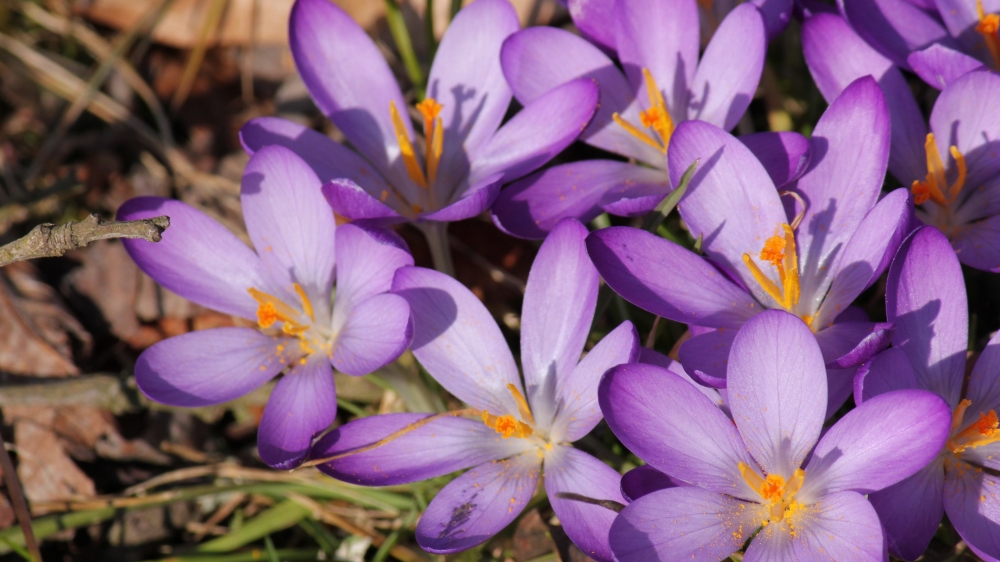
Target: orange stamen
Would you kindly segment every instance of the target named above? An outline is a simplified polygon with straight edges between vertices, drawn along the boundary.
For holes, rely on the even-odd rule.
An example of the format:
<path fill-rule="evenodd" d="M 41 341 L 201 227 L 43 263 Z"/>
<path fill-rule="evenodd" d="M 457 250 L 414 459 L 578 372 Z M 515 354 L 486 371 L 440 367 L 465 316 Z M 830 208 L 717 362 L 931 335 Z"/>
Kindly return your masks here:
<path fill-rule="evenodd" d="M 799 505 L 794 499 L 795 495 L 803 485 L 805 474 L 804 470 L 800 468 L 796 470 L 787 482 L 780 474 L 769 474 L 766 478 L 762 478 L 757 472 L 744 463 L 739 461 L 738 465 L 741 475 L 748 486 L 759 494 L 764 503 L 770 504 L 770 521 L 780 521 L 786 516 L 798 511 Z"/>
<path fill-rule="evenodd" d="M 640 122 L 645 129 L 652 129 L 656 132 L 658 139 L 632 124 L 624 120 L 617 112 L 612 115 L 613 120 L 636 138 L 662 152 L 666 153 L 670 138 L 674 130 L 674 125 L 661 92 L 650 71 L 644 67 L 642 71 L 650 107 L 639 114 Z"/>
<path fill-rule="evenodd" d="M 765 292 L 775 300 L 778 305 L 788 311 L 797 305 L 800 297 L 800 287 L 796 247 L 794 232 L 791 226 L 787 224 L 781 224 L 781 232 L 767 239 L 759 256 L 761 260 L 771 263 L 777 270 L 779 278 L 780 286 L 770 279 L 753 260 L 749 254 L 743 254 L 743 260 L 754 278 Z"/>
<path fill-rule="evenodd" d="M 946 447 L 957 455 L 969 448 L 974 448 L 1000 441 L 1000 421 L 994 409 L 985 413 L 980 412 L 979 418 L 964 429 L 956 434 L 947 441 Z M 971 404 L 970 400 L 965 399 L 961 401 L 953 414 L 952 433 L 959 427 L 964 418 L 966 411 Z"/>
<path fill-rule="evenodd" d="M 530 437 L 534 431 L 532 426 L 535 422 L 527 401 L 515 385 L 509 383 L 507 387 L 515 400 L 522 420 L 517 420 L 511 415 L 495 416 L 484 410 L 481 415 L 483 422 L 489 427 L 501 434 L 504 439 L 514 436 L 519 438 Z"/>
<path fill-rule="evenodd" d="M 956 200 L 963 187 L 967 177 L 967 168 L 964 156 L 954 145 L 950 147 L 949 152 L 954 160 L 957 171 L 957 176 L 955 182 L 949 186 L 947 183 L 944 163 L 938 150 L 934 133 L 928 133 L 925 142 L 925 150 L 928 172 L 924 181 L 915 180 L 911 186 L 915 204 L 921 205 L 929 200 L 941 206 L 948 206 Z"/>
<path fill-rule="evenodd" d="M 1000 30 L 1000 17 L 996 14 L 985 14 L 982 4 L 982 0 L 977 0 L 977 9 L 979 21 L 975 27 L 975 30 L 982 35 L 992 57 L 994 62 L 994 68 L 1000 68 L 1000 36 L 997 35 Z"/>
<path fill-rule="evenodd" d="M 427 182 L 404 124 L 400 115 L 393 101 L 390 101 L 390 115 L 407 172 L 412 181 L 421 187 L 427 188 Z"/>

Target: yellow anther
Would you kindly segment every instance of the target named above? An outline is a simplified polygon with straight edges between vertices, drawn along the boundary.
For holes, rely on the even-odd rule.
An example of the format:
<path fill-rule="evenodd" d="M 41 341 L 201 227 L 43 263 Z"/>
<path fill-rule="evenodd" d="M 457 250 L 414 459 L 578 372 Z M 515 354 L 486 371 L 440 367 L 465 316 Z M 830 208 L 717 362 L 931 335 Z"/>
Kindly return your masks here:
<path fill-rule="evenodd" d="M 273 325 L 279 318 L 276 309 L 272 303 L 267 302 L 259 305 L 257 312 L 258 324 L 262 329 L 266 329 Z"/>
<path fill-rule="evenodd" d="M 412 181 L 421 187 L 427 188 L 427 182 L 402 119 L 393 101 L 390 101 L 390 115 L 397 138 L 403 160 L 408 174 Z"/>
<path fill-rule="evenodd" d="M 760 255 L 760 259 L 771 263 L 778 271 L 780 286 L 770 279 L 753 260 L 749 254 L 743 254 L 743 260 L 754 278 L 765 292 L 774 299 L 779 306 L 788 311 L 797 305 L 800 297 L 800 287 L 796 247 L 794 232 L 791 226 L 787 224 L 781 224 L 782 232 L 767 239 Z"/>
<path fill-rule="evenodd" d="M 969 448 L 974 448 L 1000 441 L 1000 421 L 994 409 L 985 413 L 980 412 L 979 418 L 964 429 L 956 433 L 964 418 L 966 411 L 971 404 L 971 400 L 963 399 L 953 413 L 952 428 L 953 436 L 947 441 L 946 446 L 953 453 L 958 454 Z"/>
<path fill-rule="evenodd" d="M 315 322 L 315 317 L 311 302 L 306 293 L 298 283 L 293 283 L 293 287 L 296 292 L 299 296 L 302 302 L 305 314 L 309 316 L 312 321 Z"/>
<path fill-rule="evenodd" d="M 495 416 L 484 410 L 481 415 L 483 421 L 486 426 L 493 429 L 505 439 L 512 437 L 524 438 L 529 437 L 534 433 L 532 427 L 525 423 L 516 419 L 510 415 Z"/>
<path fill-rule="evenodd" d="M 534 424 L 535 422 L 527 402 L 524 397 L 514 384 L 508 383 L 507 387 L 517 403 L 519 412 L 522 418 L 530 424 Z"/>
<path fill-rule="evenodd" d="M 650 104 L 648 109 L 640 112 L 639 116 L 641 125 L 656 132 L 658 140 L 641 129 L 626 121 L 616 112 L 612 117 L 616 123 L 638 139 L 662 152 L 666 153 L 670 138 L 675 128 L 662 94 L 651 73 L 647 68 L 642 69 L 648 99 Z"/>
<path fill-rule="evenodd" d="M 967 168 L 964 156 L 954 145 L 950 147 L 949 152 L 955 161 L 957 176 L 955 182 L 949 186 L 946 179 L 945 167 L 937 147 L 936 139 L 933 133 L 928 133 L 925 142 L 925 151 L 928 172 L 924 181 L 915 180 L 911 186 L 915 204 L 922 204 L 930 200 L 941 206 L 948 206 L 956 200 L 963 187 L 967 177 Z"/>
<path fill-rule="evenodd" d="M 443 150 L 443 140 L 444 132 L 441 118 L 437 117 L 432 128 L 432 132 L 431 136 L 428 140 L 427 173 L 427 179 L 432 184 L 436 181 L 439 163 Z"/>
<path fill-rule="evenodd" d="M 978 21 L 975 30 L 982 35 L 994 62 L 994 68 L 1000 69 L 1000 36 L 997 35 L 1000 30 L 1000 17 L 996 14 L 986 14 L 982 5 L 982 0 L 977 0 Z"/>
<path fill-rule="evenodd" d="M 665 152 L 664 147 L 645 132 L 635 126 L 622 118 L 618 112 L 616 112 L 611 116 L 616 123 L 641 141 L 662 152 Z"/>
<path fill-rule="evenodd" d="M 799 504 L 794 501 L 795 494 L 800 490 L 804 482 L 805 472 L 800 468 L 796 469 L 787 482 L 780 474 L 769 474 L 766 478 L 762 478 L 757 472 L 744 463 L 739 461 L 738 468 L 744 480 L 761 498 L 763 503 L 770 504 L 770 521 L 780 521 L 787 515 L 791 515 L 800 508 Z"/>
<path fill-rule="evenodd" d="M 258 308 L 257 313 L 259 326 L 263 329 L 268 328 L 278 321 L 297 326 L 300 325 L 294 320 L 299 316 L 298 312 L 273 295 L 268 294 L 251 287 L 247 290 L 258 303 Z"/>

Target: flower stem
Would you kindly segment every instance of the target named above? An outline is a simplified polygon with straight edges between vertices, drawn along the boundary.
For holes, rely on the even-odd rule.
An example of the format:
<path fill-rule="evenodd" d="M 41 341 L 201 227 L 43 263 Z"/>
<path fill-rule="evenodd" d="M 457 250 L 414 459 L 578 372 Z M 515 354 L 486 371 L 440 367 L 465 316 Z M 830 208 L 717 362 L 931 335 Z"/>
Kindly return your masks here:
<path fill-rule="evenodd" d="M 392 36 L 405 67 L 407 74 L 418 94 L 419 98 L 423 99 L 424 78 L 422 69 L 413 47 L 412 41 L 399 5 L 396 0 L 385 0 L 386 8 L 386 18 Z"/>
<path fill-rule="evenodd" d="M 435 269 L 450 276 L 454 277 L 454 268 L 452 260 L 450 245 L 447 232 L 448 223 L 444 222 L 427 222 L 420 225 L 429 246 Z"/>

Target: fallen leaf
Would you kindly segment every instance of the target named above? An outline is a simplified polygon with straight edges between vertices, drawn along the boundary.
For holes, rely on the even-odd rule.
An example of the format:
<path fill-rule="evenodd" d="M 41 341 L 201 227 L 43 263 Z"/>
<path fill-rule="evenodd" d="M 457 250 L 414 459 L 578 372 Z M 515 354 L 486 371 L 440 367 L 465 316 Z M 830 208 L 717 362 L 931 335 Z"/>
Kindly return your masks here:
<path fill-rule="evenodd" d="M 96 496 L 96 491 L 93 483 L 68 456 L 52 426 L 56 417 L 56 409 L 42 406 L 11 406 L 3 409 L 8 423 L 13 423 L 18 457 L 17 471 L 26 497 L 32 502 L 38 502 Z"/>

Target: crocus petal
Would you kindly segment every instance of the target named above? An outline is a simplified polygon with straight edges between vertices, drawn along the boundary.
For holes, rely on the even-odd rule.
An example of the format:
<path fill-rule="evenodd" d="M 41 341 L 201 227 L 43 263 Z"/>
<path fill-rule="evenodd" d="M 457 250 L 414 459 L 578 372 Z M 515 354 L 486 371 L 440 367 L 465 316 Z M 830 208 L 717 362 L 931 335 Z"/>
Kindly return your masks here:
<path fill-rule="evenodd" d="M 911 476 L 924 467 L 939 454 L 948 436 L 951 423 L 951 410 L 942 398 L 925 390 L 900 390 L 875 396 L 849 412 L 829 429 L 817 445 L 804 469 L 809 476 L 797 495 L 806 503 L 819 502 L 824 495 L 849 490 L 865 494 L 885 488 Z"/>
<path fill-rule="evenodd" d="M 856 404 L 859 405 L 873 397 L 884 393 L 896 390 L 921 388 L 909 359 L 903 351 L 894 347 L 881 352 L 861 367 L 856 374 L 854 384 L 854 396 Z"/>
<path fill-rule="evenodd" d="M 330 364 L 320 353 L 307 358 L 305 364 L 296 364 L 289 373 L 280 379 L 272 391 L 262 416 L 258 433 L 258 451 L 265 464 L 277 469 L 290 469 L 301 463 L 308 454 L 313 437 L 331 425 L 336 417 L 337 405 L 333 374 Z"/>
<path fill-rule="evenodd" d="M 468 549 L 484 542 L 516 518 L 533 495 L 540 475 L 541 460 L 534 450 L 508 459 L 484 463 L 473 468 L 444 487 L 430 503 L 418 523 L 415 531 L 418 544 L 426 551 L 437 554 L 446 554 Z"/>
<path fill-rule="evenodd" d="M 752 466 L 753 462 L 732 422 L 710 400 L 679 376 L 655 366 L 635 363 L 612 368 L 602 379 L 599 393 L 600 405 L 609 426 L 626 447 L 655 468 L 683 482 L 746 499 L 758 497 L 743 480 L 738 469 L 741 462 Z"/>
<path fill-rule="evenodd" d="M 744 502 L 722 494 L 695 487 L 677 487 L 654 492 L 640 498 L 627 506 L 615 520 L 611 528 L 610 545 L 619 562 L 646 562 L 653 559 L 662 562 L 679 562 L 687 560 L 721 560 L 740 549 L 745 541 L 757 528 L 765 515 L 763 507 L 758 504 Z"/>
<path fill-rule="evenodd" d="M 444 129 L 443 150 L 435 183 L 451 189 L 468 169 L 468 165 L 498 128 L 508 108 L 512 95 L 503 74 L 500 62 L 500 49 L 505 39 L 520 28 L 517 14 L 512 5 L 504 0 L 488 0 L 471 4 L 460 11 L 449 25 L 437 50 L 427 83 L 427 95 L 443 105 L 440 115 Z"/>
<path fill-rule="evenodd" d="M 1000 214 L 975 223 L 966 225 L 955 235 L 952 243 L 959 260 L 964 264 L 977 269 L 989 271 L 1000 271 L 1000 240 L 997 235 L 1000 231 Z"/>
<path fill-rule="evenodd" d="M 642 69 L 648 69 L 660 88 L 675 124 L 686 119 L 689 91 L 693 84 L 698 61 L 699 39 L 698 13 L 695 0 L 681 0 L 666 2 L 655 0 L 637 0 L 618 4 L 615 20 L 617 24 L 616 43 L 619 58 L 634 91 L 645 91 Z M 644 93 L 640 95 L 644 107 L 649 107 L 649 102 Z"/>
<path fill-rule="evenodd" d="M 688 110 L 688 118 L 702 120 L 728 131 L 734 127 L 743 115 L 754 95 L 762 73 L 767 41 L 764 20 L 759 10 L 751 4 L 738 6 L 726 16 L 706 48 L 695 75 Z"/>
<path fill-rule="evenodd" d="M 714 327 L 738 326 L 759 311 L 759 306 L 750 295 L 701 257 L 669 241 L 642 230 L 626 227 L 610 227 L 593 232 L 587 239 L 588 252 L 596 267 L 609 286 L 631 303 L 655 314 L 680 322 Z"/>
<path fill-rule="evenodd" d="M 770 310 L 757 315 L 740 329 L 730 351 L 727 386 L 731 399 L 730 406 L 734 420 L 750 452 L 767 475 L 778 474 L 787 478 L 799 467 L 819 437 L 827 404 L 826 371 L 820 350 L 810 329 L 797 317 L 782 311 Z"/>
<path fill-rule="evenodd" d="M 609 369 L 615 366 L 634 362 L 639 354 L 640 344 L 638 333 L 631 322 L 626 321 L 602 338 L 571 371 L 560 373 L 556 386 L 557 404 L 557 413 L 551 434 L 552 440 L 576 441 L 591 431 L 603 417 L 598 402 L 598 389 L 601 377 Z"/>
<path fill-rule="evenodd" d="M 675 479 L 649 465 L 644 465 L 633 469 L 621 476 L 621 493 L 626 501 L 633 502 L 642 497 L 656 491 L 685 485 L 680 481 Z"/>
<path fill-rule="evenodd" d="M 923 178 L 927 171 L 923 145 L 927 130 L 927 126 L 910 88 L 902 74 L 890 61 L 862 40 L 840 16 L 833 14 L 816 14 L 804 22 L 802 34 L 803 50 L 811 75 L 826 100 L 831 103 L 846 87 L 857 79 L 867 75 L 873 76 L 885 94 L 891 123 L 891 141 L 888 167 L 894 176 L 908 186 L 912 180 Z"/>
<path fill-rule="evenodd" d="M 948 87 L 943 90 L 935 103 L 929 121 L 931 130 L 935 133 L 939 154 L 949 159 L 949 147 L 953 145 L 965 156 L 968 173 L 965 183 L 967 187 L 978 186 L 1000 172 L 1000 159 L 995 157 L 1000 145 L 1000 76 L 993 72 L 971 72 L 957 79 Z"/>
<path fill-rule="evenodd" d="M 778 524 L 768 525 L 756 536 L 747 549 L 744 558 L 745 562 L 754 562 L 788 560 L 846 560 L 872 562 L 880 562 L 885 559 L 883 536 L 877 515 L 868 500 L 856 492 L 841 492 L 824 497 L 820 503 L 805 507 L 795 519 L 794 532 L 787 519 Z"/>
<path fill-rule="evenodd" d="M 985 68 L 982 62 L 961 52 L 935 43 L 928 48 L 909 54 L 907 61 L 915 73 L 928 84 L 939 89 L 943 89 L 959 77 L 967 73 Z"/>
<path fill-rule="evenodd" d="M 373 372 L 398 358 L 411 342 L 413 331 L 410 316 L 410 309 L 405 299 L 397 295 L 389 294 L 381 294 L 370 298 L 352 307 L 345 316 L 344 322 L 336 334 L 330 354 L 330 361 L 340 371 L 350 375 L 361 376 Z"/>
<path fill-rule="evenodd" d="M 679 210 L 693 237 L 703 236 L 702 248 L 705 254 L 739 276 L 760 302 L 769 303 L 774 301 L 760 287 L 743 262 L 743 253 L 759 253 L 765 240 L 779 232 L 782 224 L 788 221 L 777 191 L 763 167 L 750 150 L 729 134 L 709 124 L 697 121 L 688 121 L 680 124 L 672 136 L 668 158 L 668 167 L 673 185 L 678 185 L 685 170 L 697 159 L 700 163 L 679 206 Z"/>
<path fill-rule="evenodd" d="M 396 134 L 390 116 L 390 104 L 394 104 L 401 115 L 406 115 L 406 105 L 396 81 L 383 56 L 361 27 L 341 8 L 324 0 L 297 0 L 290 15 L 289 34 L 290 49 L 297 68 L 316 104 L 344 134 L 353 146 L 374 165 L 390 183 L 396 186 L 409 201 L 418 201 L 418 188 L 407 175 Z M 412 142 L 414 134 L 408 119 L 403 119 L 403 126 Z"/>
<path fill-rule="evenodd" d="M 609 532 L 616 513 L 602 506 L 559 497 L 559 493 L 575 493 L 599 500 L 608 500 L 623 504 L 625 500 L 620 491 L 621 476 L 613 469 L 589 454 L 568 446 L 556 446 L 545 453 L 545 486 L 547 495 L 563 529 L 572 541 L 588 556 L 601 562 L 614 560 L 608 541 Z"/>
<path fill-rule="evenodd" d="M 610 51 L 615 51 L 615 27 L 608 23 L 614 21 L 615 14 L 614 9 L 616 3 L 612 0 L 567 0 L 566 4 L 573 22 L 582 35 L 592 42 Z"/>
<path fill-rule="evenodd" d="M 943 396 L 953 408 L 957 406 L 962 385 L 968 339 L 968 313 L 966 292 L 960 265 L 945 236 L 932 227 L 921 227 L 903 242 L 889 270 L 886 288 L 886 311 L 888 320 L 896 325 L 893 336 L 893 346 L 901 349 L 909 358 L 921 387 Z"/>
<path fill-rule="evenodd" d="M 833 368 L 843 368 L 856 367 L 867 361 L 890 345 L 893 325 L 889 323 L 855 322 L 838 322 L 827 328 L 817 332 L 815 336 L 827 365 Z"/>
<path fill-rule="evenodd" d="M 596 108 L 599 88 L 591 79 L 578 79 L 554 88 L 526 106 L 496 132 L 477 154 L 471 168 L 469 183 L 473 185 L 482 179 L 495 173 L 504 173 L 504 182 L 510 182 L 539 168 L 574 141 L 590 120 Z"/>
<path fill-rule="evenodd" d="M 273 280 L 291 295 L 292 283 L 298 283 L 315 305 L 316 309 L 323 317 L 333 282 L 335 257 L 335 219 L 321 192 L 321 182 L 310 166 L 288 148 L 272 144 L 256 152 L 247 164 L 241 183 L 241 201 L 248 234 Z"/>
<path fill-rule="evenodd" d="M 404 217 L 349 179 L 335 179 L 323 185 L 321 190 L 325 198 L 336 214 L 351 220 L 362 220 L 381 225 L 391 225 L 405 221 Z"/>
<path fill-rule="evenodd" d="M 824 419 L 829 420 L 835 415 L 852 395 L 855 376 L 860 367 L 847 368 L 842 369 L 827 367 L 827 391 L 828 399 L 826 411 Z"/>
<path fill-rule="evenodd" d="M 466 288 L 450 276 L 425 268 L 407 267 L 396 271 L 392 291 L 406 299 L 410 306 L 414 327 L 413 353 L 423 366 L 446 390 L 473 407 L 500 415 L 506 414 L 519 416 L 516 402 L 508 388 L 509 383 L 523 393 L 517 368 L 503 335 L 482 303 Z"/>
<path fill-rule="evenodd" d="M 722 328 L 694 336 L 682 343 L 679 349 L 679 358 L 685 370 L 698 380 L 702 384 L 716 388 L 725 388 L 725 383 L 731 345 L 736 336 L 738 328 Z"/>
<path fill-rule="evenodd" d="M 969 466 L 965 465 L 946 472 L 944 491 L 944 507 L 948 518 L 966 543 L 985 555 L 994 559 L 1000 558 L 1000 499 L 996 491 L 1000 482 L 1000 478 Z"/>
<path fill-rule="evenodd" d="M 786 28 L 790 21 L 795 3 L 794 0 L 752 0 L 752 3 L 760 9 L 764 17 L 768 41 L 773 40 Z"/>
<path fill-rule="evenodd" d="M 321 459 L 337 455 L 345 455 L 319 466 L 320 470 L 335 478 L 358 485 L 379 486 L 402 484 L 436 477 L 491 461 L 519 454 L 534 447 L 526 439 L 503 439 L 501 435 L 478 420 L 453 417 L 441 417 L 425 423 L 377 447 L 352 454 L 344 454 L 375 444 L 393 434 L 428 418 L 429 414 L 397 413 L 372 416 L 355 420 L 328 433 L 315 444 L 310 455 L 312 458 Z"/>
<path fill-rule="evenodd" d="M 501 188 L 501 183 L 504 178 L 504 172 L 498 172 L 480 178 L 476 184 L 467 187 L 464 192 L 458 194 L 457 200 L 450 202 L 439 210 L 422 215 L 421 218 L 429 221 L 452 222 L 474 217 L 480 214 L 491 206 L 500 192 Z"/>
<path fill-rule="evenodd" d="M 845 17 L 861 37 L 902 68 L 909 69 L 906 59 L 910 52 L 921 49 L 938 42 L 950 46 L 956 45 L 947 31 L 935 17 L 905 0 L 840 0 L 839 4 Z"/>
<path fill-rule="evenodd" d="M 336 179 L 347 179 L 363 188 L 366 192 L 380 198 L 383 193 L 389 193 L 390 188 L 382 176 L 366 161 L 352 150 L 322 134 L 299 123 L 276 117 L 260 117 L 248 121 L 239 131 L 240 142 L 251 156 L 267 145 L 277 145 L 284 146 L 292 150 L 310 166 L 323 183 Z M 398 200 L 393 203 L 402 204 Z"/>
<path fill-rule="evenodd" d="M 251 328 L 219 328 L 204 331 L 192 332 L 162 340 L 140 354 L 135 367 L 136 383 L 142 392 L 157 402 L 175 406 L 192 407 L 219 404 L 242 396 L 254 390 L 278 374 L 289 360 L 299 359 L 279 351 L 279 346 L 289 346 L 291 339 L 271 337 Z"/>
<path fill-rule="evenodd" d="M 680 363 L 652 349 L 641 347 L 637 362 L 658 366 L 670 371 L 691 383 L 697 389 L 728 414 L 728 406 L 726 406 L 719 390 L 701 385 L 692 378 L 684 369 Z"/>
<path fill-rule="evenodd" d="M 852 83 L 832 103 L 820 119 L 810 141 L 813 148 L 813 156 L 810 168 L 797 182 L 796 189 L 806 201 L 806 209 L 796 235 L 802 298 L 814 300 L 806 309 L 818 309 L 832 279 L 834 262 L 859 225 L 878 200 L 885 174 L 889 150 L 890 121 L 884 95 L 873 78 L 863 77 Z"/>
<path fill-rule="evenodd" d="M 905 560 L 915 560 L 927 549 L 940 523 L 944 511 L 943 502 L 944 477 L 943 460 L 936 460 L 912 476 L 894 485 L 869 495 L 869 500 L 875 509 L 884 528 L 890 554 Z"/>
<path fill-rule="evenodd" d="M 166 215 L 170 218 L 171 226 L 163 232 L 161 241 L 157 243 L 136 239 L 122 239 L 124 246 L 139 268 L 161 285 L 186 299 L 221 312 L 249 319 L 256 318 L 257 303 L 246 290 L 253 287 L 269 292 L 282 290 L 270 280 L 262 260 L 231 232 L 201 211 L 179 201 L 156 197 L 132 198 L 120 207 L 117 214 L 118 220 L 134 220 Z"/>
<path fill-rule="evenodd" d="M 333 320 L 331 325 L 333 333 L 339 333 L 348 321 L 348 316 L 354 314 L 354 308 L 376 295 L 388 292 L 391 288 L 394 275 L 397 269 L 413 265 L 413 258 L 389 231 L 373 228 L 362 228 L 355 225 L 347 224 L 338 228 L 336 245 L 337 249 L 337 287 L 334 304 Z"/>
<path fill-rule="evenodd" d="M 762 132 L 737 137 L 754 155 L 764 167 L 775 186 L 779 188 L 798 179 L 807 168 L 811 157 L 809 141 L 800 134 L 792 132 Z"/>
<path fill-rule="evenodd" d="M 564 381 L 579 360 L 588 336 L 596 307 L 599 277 L 586 251 L 585 241 L 588 231 L 581 223 L 567 218 L 557 225 L 542 244 L 530 270 L 522 307 L 521 332 L 521 359 L 527 397 L 537 424 L 546 430 L 550 428 L 557 409 L 556 395 L 559 382 Z M 597 377 L 595 377 L 591 390 L 595 410 Z"/>
<path fill-rule="evenodd" d="M 908 233 L 908 226 L 914 219 L 908 191 L 901 188 L 893 191 L 876 204 L 861 222 L 834 262 L 831 285 L 813 319 L 812 325 L 820 330 L 827 327 L 865 290 L 878 279 L 887 268 L 903 240 Z"/>
<path fill-rule="evenodd" d="M 990 340 L 976 361 L 970 377 L 965 397 L 973 402 L 975 408 L 984 411 L 1000 409 L 1000 379 L 997 375 L 1000 371 L 1000 331 L 990 339 Z"/>
<path fill-rule="evenodd" d="M 625 77 L 610 58 L 589 42 L 565 30 L 549 27 L 531 27 L 515 34 L 506 41 L 500 54 L 505 74 L 517 99 L 525 106 L 559 85 L 578 78 L 588 78 L 596 81 L 600 89 L 600 103 L 591 121 L 580 135 L 580 139 L 594 146 L 641 161 L 662 166 L 663 156 L 659 150 L 640 141 L 612 119 L 615 112 L 636 118 L 638 109 L 632 89 Z M 614 27 L 605 23 L 606 28 Z"/>

